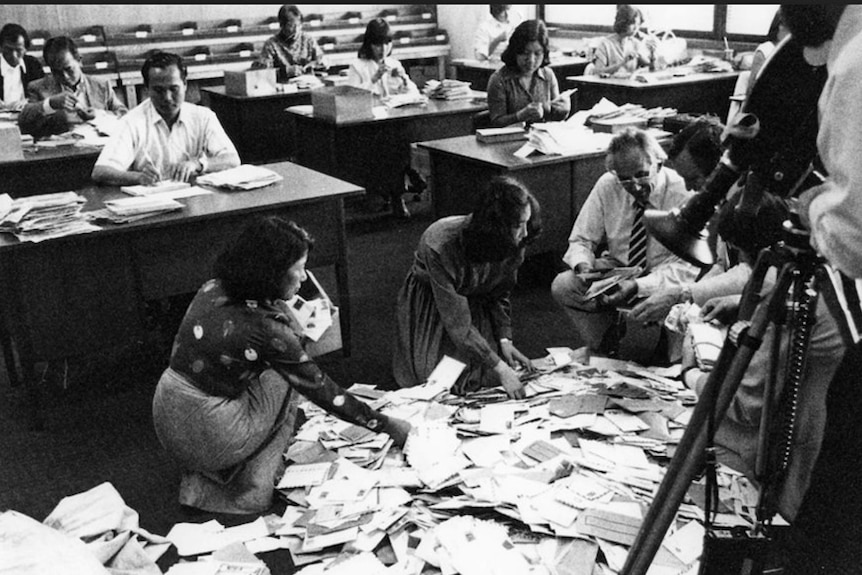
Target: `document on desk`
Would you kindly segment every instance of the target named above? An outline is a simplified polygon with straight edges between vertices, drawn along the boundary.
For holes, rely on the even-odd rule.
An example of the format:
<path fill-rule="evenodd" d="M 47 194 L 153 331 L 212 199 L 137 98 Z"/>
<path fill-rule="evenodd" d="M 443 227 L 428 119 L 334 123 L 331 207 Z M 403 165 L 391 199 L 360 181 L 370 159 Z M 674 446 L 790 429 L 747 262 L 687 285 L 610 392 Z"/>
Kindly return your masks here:
<path fill-rule="evenodd" d="M 281 175 L 269 169 L 248 164 L 243 164 L 234 168 L 202 175 L 196 179 L 196 183 L 234 190 L 249 190 L 267 186 L 283 179 Z"/>
<path fill-rule="evenodd" d="M 135 185 L 121 186 L 120 190 L 125 193 L 134 196 L 148 196 L 170 192 L 191 187 L 191 183 L 174 180 L 163 180 L 151 185 Z"/>

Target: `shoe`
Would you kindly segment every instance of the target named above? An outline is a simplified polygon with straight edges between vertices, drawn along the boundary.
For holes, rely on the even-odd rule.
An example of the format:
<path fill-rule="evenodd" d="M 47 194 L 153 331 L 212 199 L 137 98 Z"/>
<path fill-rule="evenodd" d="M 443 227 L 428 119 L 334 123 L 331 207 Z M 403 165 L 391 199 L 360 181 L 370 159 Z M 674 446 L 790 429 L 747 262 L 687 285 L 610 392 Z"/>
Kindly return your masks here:
<path fill-rule="evenodd" d="M 417 171 L 409 168 L 406 172 L 407 180 L 405 187 L 406 193 L 413 194 L 413 201 L 421 201 L 423 192 L 427 189 L 427 183 Z"/>
<path fill-rule="evenodd" d="M 391 202 L 392 210 L 392 214 L 396 217 L 402 219 L 408 219 L 411 215 L 407 207 L 404 199 L 402 195 L 396 196 L 398 197 L 393 197 Z"/>

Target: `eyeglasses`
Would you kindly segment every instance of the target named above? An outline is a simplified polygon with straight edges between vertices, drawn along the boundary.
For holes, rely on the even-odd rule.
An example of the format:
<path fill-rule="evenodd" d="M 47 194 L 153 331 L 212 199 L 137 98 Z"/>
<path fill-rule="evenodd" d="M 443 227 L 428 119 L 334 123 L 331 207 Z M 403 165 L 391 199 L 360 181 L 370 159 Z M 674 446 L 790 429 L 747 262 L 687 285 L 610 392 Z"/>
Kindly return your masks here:
<path fill-rule="evenodd" d="M 629 177 L 620 178 L 614 169 L 610 171 L 616 178 L 619 184 L 624 187 L 639 184 L 643 184 L 648 183 L 653 174 L 652 170 L 642 170 Z"/>

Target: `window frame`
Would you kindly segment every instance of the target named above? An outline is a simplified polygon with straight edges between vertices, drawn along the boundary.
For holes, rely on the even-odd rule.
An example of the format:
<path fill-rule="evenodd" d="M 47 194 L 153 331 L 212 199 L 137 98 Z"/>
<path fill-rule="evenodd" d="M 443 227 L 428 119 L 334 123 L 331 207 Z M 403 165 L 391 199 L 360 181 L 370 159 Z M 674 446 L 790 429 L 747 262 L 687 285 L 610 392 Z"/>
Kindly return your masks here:
<path fill-rule="evenodd" d="M 673 29 L 675 35 L 685 38 L 719 42 L 723 43 L 725 36 L 728 41 L 757 43 L 763 41 L 765 33 L 761 35 L 728 33 L 726 28 L 727 22 L 728 4 L 715 4 L 713 12 L 713 30 L 708 32 L 680 29 Z M 537 18 L 544 20 L 549 28 L 553 30 L 552 34 L 566 37 L 574 33 L 583 32 L 593 34 L 609 34 L 613 32 L 612 23 L 605 25 L 584 25 L 563 23 L 547 21 L 545 8 L 548 4 L 537 4 Z M 576 8 L 578 5 L 569 5 Z"/>

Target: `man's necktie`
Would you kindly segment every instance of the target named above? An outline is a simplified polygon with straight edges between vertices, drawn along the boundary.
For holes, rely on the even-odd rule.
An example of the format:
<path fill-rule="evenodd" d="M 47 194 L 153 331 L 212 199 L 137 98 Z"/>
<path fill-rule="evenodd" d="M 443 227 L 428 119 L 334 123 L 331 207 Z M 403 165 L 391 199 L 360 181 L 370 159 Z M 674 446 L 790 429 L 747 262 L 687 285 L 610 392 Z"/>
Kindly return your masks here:
<path fill-rule="evenodd" d="M 632 267 L 637 266 L 644 270 L 646 266 L 647 235 L 643 220 L 645 205 L 638 202 L 634 203 L 634 216 L 631 235 L 628 265 Z"/>

